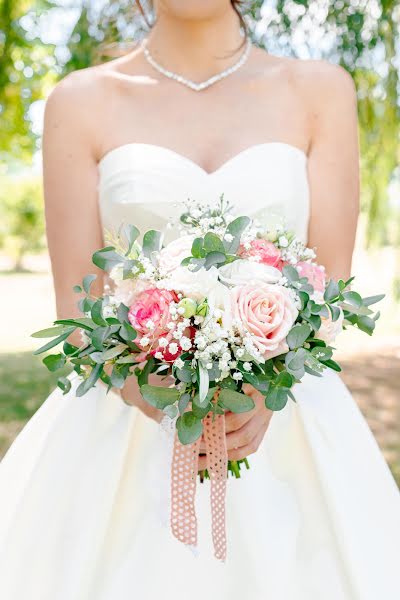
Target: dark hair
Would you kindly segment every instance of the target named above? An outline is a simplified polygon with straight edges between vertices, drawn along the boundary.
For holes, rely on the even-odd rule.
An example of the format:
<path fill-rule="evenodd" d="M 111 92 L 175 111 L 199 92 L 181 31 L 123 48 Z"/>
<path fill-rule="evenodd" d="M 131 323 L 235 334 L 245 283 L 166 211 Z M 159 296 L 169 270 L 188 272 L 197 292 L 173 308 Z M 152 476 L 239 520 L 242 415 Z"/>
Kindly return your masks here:
<path fill-rule="evenodd" d="M 240 7 L 243 3 L 243 0 L 230 0 L 233 9 L 237 15 L 239 19 L 240 25 L 244 32 L 246 37 L 247 37 L 248 32 L 246 23 L 242 13 Z M 151 23 L 146 12 L 143 7 L 141 0 L 135 0 L 136 5 L 142 16 L 146 24 L 150 29 Z"/>

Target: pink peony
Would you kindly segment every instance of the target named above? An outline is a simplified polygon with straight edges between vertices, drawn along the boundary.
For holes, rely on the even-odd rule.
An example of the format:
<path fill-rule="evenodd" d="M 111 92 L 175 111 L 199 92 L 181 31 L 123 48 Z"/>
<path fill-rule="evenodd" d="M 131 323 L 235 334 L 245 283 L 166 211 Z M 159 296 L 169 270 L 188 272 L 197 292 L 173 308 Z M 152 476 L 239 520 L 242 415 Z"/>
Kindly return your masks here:
<path fill-rule="evenodd" d="M 257 283 L 238 286 L 232 290 L 232 305 L 233 315 L 243 333 L 248 332 L 252 335 L 253 342 L 263 356 L 267 360 L 287 351 L 286 337 L 297 318 L 298 312 L 288 289 L 283 286 Z"/>
<path fill-rule="evenodd" d="M 130 308 L 128 316 L 131 325 L 143 336 L 149 337 L 152 341 L 168 331 L 167 324 L 170 320 L 169 306 L 173 302 L 177 301 L 176 295 L 171 291 L 155 288 L 142 291 L 138 296 Z"/>
<path fill-rule="evenodd" d="M 281 252 L 273 243 L 264 239 L 255 239 L 251 241 L 251 249 L 245 249 L 242 245 L 239 249 L 239 255 L 246 258 L 253 257 L 259 262 L 271 266 L 281 269 L 283 265 L 281 258 Z"/>
<path fill-rule="evenodd" d="M 168 274 L 174 271 L 181 263 L 184 258 L 191 256 L 191 249 L 194 237 L 189 235 L 185 235 L 178 238 L 171 242 L 164 248 L 160 251 L 159 258 L 159 267 L 164 273 Z"/>
<path fill-rule="evenodd" d="M 325 268 L 317 264 L 308 262 L 300 262 L 295 265 L 299 273 L 300 277 L 306 277 L 311 285 L 313 286 L 315 291 L 320 292 L 324 292 L 325 288 L 326 281 Z"/>

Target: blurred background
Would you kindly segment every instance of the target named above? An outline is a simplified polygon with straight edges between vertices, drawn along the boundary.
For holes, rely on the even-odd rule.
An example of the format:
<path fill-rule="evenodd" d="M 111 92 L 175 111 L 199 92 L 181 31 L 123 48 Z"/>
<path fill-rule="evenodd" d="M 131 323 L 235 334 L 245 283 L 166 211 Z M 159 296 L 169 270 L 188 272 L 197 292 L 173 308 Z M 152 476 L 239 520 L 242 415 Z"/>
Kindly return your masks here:
<path fill-rule="evenodd" d="M 35 344 L 29 333 L 48 325 L 55 315 L 50 267 L 46 248 L 41 181 L 41 160 L 40 143 L 45 99 L 58 80 L 71 71 L 108 59 L 109 55 L 140 40 L 147 30 L 146 22 L 131 0 L 105 2 L 101 0 L 0 0 L 0 281 L 1 295 L 0 376 L 0 455 L 4 453 L 15 436 L 43 401 L 53 386 L 55 380 L 32 352 Z M 323 58 L 342 65 L 352 74 L 358 90 L 362 177 L 362 212 L 359 224 L 353 270 L 358 279 L 357 288 L 366 295 L 385 292 L 386 297 L 381 306 L 382 316 L 375 335 L 370 340 L 358 332 L 344 334 L 338 344 L 338 355 L 344 367 L 343 378 L 352 390 L 400 484 L 400 130 L 400 0 L 260 0 L 242 3 L 254 43 L 277 55 L 293 55 L 303 59 Z M 142 2 L 151 20 L 151 6 Z"/>

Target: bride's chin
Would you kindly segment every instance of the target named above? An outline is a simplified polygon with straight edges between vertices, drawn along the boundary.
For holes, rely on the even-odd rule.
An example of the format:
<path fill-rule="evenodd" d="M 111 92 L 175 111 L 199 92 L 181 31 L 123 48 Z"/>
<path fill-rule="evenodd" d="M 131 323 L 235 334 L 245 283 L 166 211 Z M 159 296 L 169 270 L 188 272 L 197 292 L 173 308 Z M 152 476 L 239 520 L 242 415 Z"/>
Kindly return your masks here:
<path fill-rule="evenodd" d="M 231 7 L 231 0 L 157 0 L 154 3 L 156 10 L 161 10 L 177 18 L 187 20 L 199 20 L 212 18 L 222 13 Z"/>

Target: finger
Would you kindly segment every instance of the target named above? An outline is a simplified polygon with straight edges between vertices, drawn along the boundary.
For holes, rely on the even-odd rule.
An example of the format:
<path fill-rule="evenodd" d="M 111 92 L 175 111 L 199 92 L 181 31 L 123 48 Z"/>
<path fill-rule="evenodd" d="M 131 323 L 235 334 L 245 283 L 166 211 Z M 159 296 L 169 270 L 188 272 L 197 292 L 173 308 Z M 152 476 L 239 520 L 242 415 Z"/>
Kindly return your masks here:
<path fill-rule="evenodd" d="M 225 415 L 225 429 L 226 433 L 230 433 L 239 429 L 253 417 L 255 411 L 251 410 L 253 411 L 248 411 L 244 413 L 237 413 L 227 412 Z"/>
<path fill-rule="evenodd" d="M 240 448 L 247 445 L 251 443 L 258 433 L 266 424 L 265 415 L 257 414 L 241 428 L 237 430 L 226 435 L 226 444 L 228 450 Z"/>
<path fill-rule="evenodd" d="M 269 425 L 265 425 L 258 433 L 254 439 L 247 445 L 237 449 L 233 449 L 228 452 L 228 460 L 241 460 L 255 453 L 258 449 L 264 437 L 266 431 Z"/>

